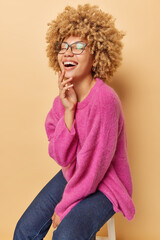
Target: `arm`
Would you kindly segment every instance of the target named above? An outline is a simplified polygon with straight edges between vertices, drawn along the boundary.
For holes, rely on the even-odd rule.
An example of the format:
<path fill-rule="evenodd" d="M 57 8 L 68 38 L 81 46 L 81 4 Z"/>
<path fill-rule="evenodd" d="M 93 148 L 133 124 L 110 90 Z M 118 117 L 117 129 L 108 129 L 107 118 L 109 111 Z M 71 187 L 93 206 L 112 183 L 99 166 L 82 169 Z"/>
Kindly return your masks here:
<path fill-rule="evenodd" d="M 93 112 L 93 116 L 88 121 L 93 123 L 91 123 L 91 128 L 89 134 L 84 143 L 82 148 L 77 156 L 77 168 L 75 173 L 66 186 L 63 195 L 61 202 L 56 206 L 55 211 L 60 218 L 62 220 L 67 214 L 77 203 L 90 194 L 95 192 L 99 184 L 102 180 L 107 171 L 110 166 L 112 160 L 116 149 L 118 134 L 119 105 L 119 104 L 115 98 L 111 97 L 104 103 L 99 103 L 99 106 L 103 105 L 100 110 L 100 114 Z"/>
<path fill-rule="evenodd" d="M 70 113 L 69 111 L 61 116 L 62 117 L 58 116 L 57 111 L 58 111 L 60 107 L 59 98 L 57 97 L 54 101 L 52 109 L 49 112 L 46 119 L 45 123 L 45 127 L 48 138 L 49 143 L 48 150 L 49 150 L 49 154 L 59 165 L 64 167 L 68 166 L 71 162 L 75 161 L 76 151 L 77 149 L 78 139 L 75 128 L 75 121 L 73 112 Z"/>
<path fill-rule="evenodd" d="M 64 118 L 66 126 L 68 129 L 70 131 L 73 124 L 74 120 L 75 109 L 66 109 L 65 112 L 65 117 Z"/>

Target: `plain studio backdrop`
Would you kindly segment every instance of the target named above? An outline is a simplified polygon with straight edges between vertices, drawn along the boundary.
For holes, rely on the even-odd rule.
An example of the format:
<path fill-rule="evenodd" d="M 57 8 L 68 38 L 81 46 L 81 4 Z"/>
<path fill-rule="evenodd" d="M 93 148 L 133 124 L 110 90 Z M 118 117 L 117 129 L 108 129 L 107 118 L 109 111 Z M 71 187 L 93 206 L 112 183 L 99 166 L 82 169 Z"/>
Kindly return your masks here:
<path fill-rule="evenodd" d="M 123 60 L 122 64 L 115 75 L 111 84 L 120 97 L 124 111 L 127 131 L 129 160 L 133 181 L 133 199 L 136 209 L 136 215 L 130 223 L 120 213 L 115 216 L 117 240 L 160 240 L 160 203 L 160 163 L 159 159 L 160 145 L 160 83 L 159 78 L 160 30 L 159 26 L 160 18 L 160 1 L 156 0 L 94 0 L 90 1 L 78 0 L 71 1 L 63 0 L 56 1 L 52 0 L 0 0 L 0 75 L 0 158 L 1 162 L 0 175 L 0 189 L 1 193 L 0 202 L 1 223 L 0 228 L 0 240 L 11 240 L 16 223 L 24 211 L 33 199 L 48 181 L 61 169 L 48 154 L 48 143 L 44 126 L 45 119 L 54 99 L 58 95 L 57 77 L 48 66 L 48 61 L 45 50 L 46 46 L 45 37 L 47 29 L 47 23 L 53 19 L 63 10 L 66 5 L 71 5 L 75 7 L 79 4 L 89 3 L 98 5 L 103 10 L 113 15 L 116 19 L 115 23 L 118 29 L 126 32 L 124 39 Z M 52 240 L 52 226 L 45 240 Z M 105 226 L 98 234 L 103 236 L 107 234 Z"/>

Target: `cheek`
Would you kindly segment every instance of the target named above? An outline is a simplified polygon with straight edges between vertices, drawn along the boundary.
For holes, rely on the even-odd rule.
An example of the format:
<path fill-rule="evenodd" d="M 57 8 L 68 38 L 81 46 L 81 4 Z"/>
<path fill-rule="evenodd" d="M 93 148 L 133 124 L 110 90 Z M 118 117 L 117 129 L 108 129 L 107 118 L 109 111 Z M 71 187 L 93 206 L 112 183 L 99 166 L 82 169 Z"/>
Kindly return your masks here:
<path fill-rule="evenodd" d="M 94 60 L 92 55 L 88 52 L 87 51 L 86 55 L 82 56 L 84 57 L 84 62 L 85 60 L 90 68 L 93 64 Z"/>
<path fill-rule="evenodd" d="M 62 64 L 63 66 L 61 59 L 62 58 L 61 55 L 58 55 L 57 60 L 58 58 L 58 63 L 61 69 L 62 69 Z"/>
<path fill-rule="evenodd" d="M 92 56 L 88 54 L 85 54 L 80 57 L 82 58 L 79 58 L 79 63 L 80 61 L 82 65 L 83 64 L 85 67 L 87 65 L 89 67 L 93 65 L 93 60 Z"/>
<path fill-rule="evenodd" d="M 87 68 L 90 72 L 93 65 L 93 62 L 91 58 L 89 57 L 84 59 L 84 64 L 85 68 Z"/>
<path fill-rule="evenodd" d="M 94 58 L 93 55 L 90 55 L 89 61 L 90 63 L 91 68 L 92 67 L 94 62 Z"/>

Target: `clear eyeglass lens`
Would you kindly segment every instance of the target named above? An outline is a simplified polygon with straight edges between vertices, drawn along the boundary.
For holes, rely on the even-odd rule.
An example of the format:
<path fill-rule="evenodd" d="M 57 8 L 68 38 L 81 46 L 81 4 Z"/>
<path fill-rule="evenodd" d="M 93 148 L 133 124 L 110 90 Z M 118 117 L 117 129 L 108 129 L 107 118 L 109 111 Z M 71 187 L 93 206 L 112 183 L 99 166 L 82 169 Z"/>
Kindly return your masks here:
<path fill-rule="evenodd" d="M 81 54 L 85 47 L 85 45 L 83 43 L 79 42 L 77 43 L 73 43 L 71 46 L 73 55 L 74 54 Z M 68 45 L 65 43 L 61 43 L 57 45 L 57 51 L 60 53 L 65 53 L 68 48 Z"/>
<path fill-rule="evenodd" d="M 62 44 L 58 44 L 57 49 L 59 53 L 65 53 L 67 49 L 68 45 L 65 43 L 60 43 Z"/>
<path fill-rule="evenodd" d="M 84 49 L 84 44 L 82 43 L 76 43 L 72 45 L 72 52 L 75 53 L 80 54 Z"/>

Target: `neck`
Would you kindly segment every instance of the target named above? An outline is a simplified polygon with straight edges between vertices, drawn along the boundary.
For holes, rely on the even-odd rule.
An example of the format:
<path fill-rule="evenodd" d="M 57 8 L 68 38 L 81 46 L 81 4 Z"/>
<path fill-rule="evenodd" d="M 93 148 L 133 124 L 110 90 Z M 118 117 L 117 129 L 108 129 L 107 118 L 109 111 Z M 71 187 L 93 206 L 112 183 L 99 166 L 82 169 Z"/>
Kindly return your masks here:
<path fill-rule="evenodd" d="M 76 93 L 77 97 L 77 101 L 79 102 L 83 101 L 83 100 L 89 93 L 91 89 L 94 85 L 96 81 L 95 78 L 94 80 L 91 74 L 87 76 L 82 79 L 73 79 L 74 89 Z"/>

